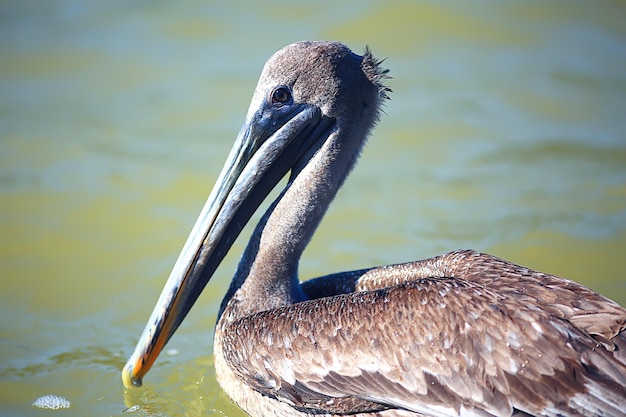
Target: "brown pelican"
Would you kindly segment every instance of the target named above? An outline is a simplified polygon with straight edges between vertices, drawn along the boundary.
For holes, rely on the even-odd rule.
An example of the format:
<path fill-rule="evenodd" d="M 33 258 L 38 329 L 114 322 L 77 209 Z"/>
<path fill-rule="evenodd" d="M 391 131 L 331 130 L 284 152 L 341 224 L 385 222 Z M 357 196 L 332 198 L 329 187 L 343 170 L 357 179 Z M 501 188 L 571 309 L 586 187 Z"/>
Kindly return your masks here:
<path fill-rule="evenodd" d="M 287 185 L 265 213 L 251 237 L 219 311 L 214 346 L 216 377 L 227 394 L 251 416 L 417 416 L 499 416 L 522 415 L 571 416 L 625 416 L 626 408 L 626 308 L 574 282 L 525 268 L 486 254 L 469 251 L 457 251 L 421 261 L 341 273 L 299 283 L 298 261 L 329 205 L 354 164 L 390 90 L 383 83 L 386 73 L 368 50 L 360 57 L 338 42 L 303 42 L 289 45 L 272 56 L 263 69 L 244 124 L 218 180 L 177 261 L 135 351 L 122 372 L 125 386 L 138 386 L 169 338 L 176 330 L 247 221 L 281 178 L 290 173 Z"/>

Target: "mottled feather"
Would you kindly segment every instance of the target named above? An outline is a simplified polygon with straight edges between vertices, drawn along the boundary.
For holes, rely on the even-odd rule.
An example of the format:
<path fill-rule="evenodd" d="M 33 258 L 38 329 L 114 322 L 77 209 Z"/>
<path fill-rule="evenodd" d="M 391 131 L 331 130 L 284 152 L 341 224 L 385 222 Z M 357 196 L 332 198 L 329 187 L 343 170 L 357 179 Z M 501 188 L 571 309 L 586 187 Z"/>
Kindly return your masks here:
<path fill-rule="evenodd" d="M 511 415 L 515 409 L 531 414 L 545 413 L 549 408 L 556 415 L 621 415 L 617 404 L 626 397 L 626 366 L 611 359 L 612 354 L 576 325 L 529 301 L 527 292 L 542 300 L 535 289 L 525 292 L 500 290 L 518 271 L 518 266 L 488 255 L 468 251 L 452 253 L 420 262 L 372 269 L 363 274 L 357 284 L 379 282 L 382 288 L 314 300 L 259 313 L 237 320 L 224 328 L 224 351 L 228 362 L 245 383 L 266 395 L 289 402 L 296 407 L 314 412 L 378 411 L 385 407 L 406 409 L 425 414 L 457 415 L 464 410 L 483 410 L 489 415 Z M 468 272 L 463 276 L 438 277 L 437 267 L 453 270 L 458 263 L 445 261 L 470 256 L 474 262 L 463 261 L 464 265 L 478 265 L 487 271 L 481 275 Z M 526 269 L 526 286 L 539 288 L 565 280 Z M 558 393 L 560 398 L 569 398 L 584 392 L 579 403 L 553 403 L 548 393 Z M 606 403 L 597 394 L 611 392 L 616 395 Z M 430 278 L 419 277 L 430 266 L 435 266 Z M 401 283 L 385 286 L 391 277 L 402 277 Z M 501 283 L 496 276 L 497 270 L 512 271 L 510 275 L 503 273 Z M 619 311 L 613 302 L 603 299 L 611 311 Z M 601 305 L 603 297 L 593 293 L 594 303 Z M 570 291 L 579 291 L 579 284 L 571 283 Z M 567 304 L 577 305 L 571 296 Z"/>

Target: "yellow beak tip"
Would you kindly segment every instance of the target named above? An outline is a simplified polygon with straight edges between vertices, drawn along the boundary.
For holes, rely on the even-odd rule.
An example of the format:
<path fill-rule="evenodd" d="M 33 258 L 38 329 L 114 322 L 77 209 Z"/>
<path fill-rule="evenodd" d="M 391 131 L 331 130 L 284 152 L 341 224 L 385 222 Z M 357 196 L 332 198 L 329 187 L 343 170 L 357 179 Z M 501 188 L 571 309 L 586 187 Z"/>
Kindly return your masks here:
<path fill-rule="evenodd" d="M 133 371 L 134 367 L 131 363 L 127 363 L 122 372 L 122 380 L 123 384 L 127 389 L 141 387 L 142 385 L 142 381 L 141 377 L 133 376 Z"/>

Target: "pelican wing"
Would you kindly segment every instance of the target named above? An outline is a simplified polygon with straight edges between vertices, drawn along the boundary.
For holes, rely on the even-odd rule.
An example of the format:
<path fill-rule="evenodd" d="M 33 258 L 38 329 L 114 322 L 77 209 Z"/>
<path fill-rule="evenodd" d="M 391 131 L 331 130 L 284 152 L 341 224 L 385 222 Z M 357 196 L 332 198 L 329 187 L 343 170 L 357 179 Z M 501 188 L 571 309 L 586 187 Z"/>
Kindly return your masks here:
<path fill-rule="evenodd" d="M 414 280 L 390 287 L 318 299 L 255 314 L 226 325 L 224 333 L 225 357 L 239 378 L 261 393 L 289 403 L 298 408 L 330 413 L 375 411 L 393 407 L 433 415 L 455 415 L 481 412 L 485 415 L 511 415 L 515 409 L 534 414 L 590 414 L 621 415 L 626 399 L 626 367 L 610 358 L 613 353 L 599 346 L 594 339 L 569 322 L 530 304 L 522 303 L 509 295 L 497 293 L 478 283 L 452 278 L 432 278 Z M 555 391 L 570 402 L 557 404 L 549 402 Z"/>
<path fill-rule="evenodd" d="M 560 277 L 536 271 L 490 255 L 471 250 L 458 250 L 424 260 L 352 272 L 343 274 L 350 278 L 357 274 L 353 291 L 362 291 L 382 288 L 421 278 L 443 277 L 452 277 L 477 283 L 499 293 L 509 295 L 522 303 L 536 305 L 557 317 L 564 319 L 585 332 L 591 335 L 606 348 L 612 351 L 616 349 L 615 337 L 626 329 L 626 310 L 618 304 L 576 282 Z M 348 285 L 352 280 L 344 277 L 342 287 L 349 290 Z M 624 352 L 620 352 L 621 357 L 626 356 Z M 621 360 L 626 364 L 626 357 Z"/>

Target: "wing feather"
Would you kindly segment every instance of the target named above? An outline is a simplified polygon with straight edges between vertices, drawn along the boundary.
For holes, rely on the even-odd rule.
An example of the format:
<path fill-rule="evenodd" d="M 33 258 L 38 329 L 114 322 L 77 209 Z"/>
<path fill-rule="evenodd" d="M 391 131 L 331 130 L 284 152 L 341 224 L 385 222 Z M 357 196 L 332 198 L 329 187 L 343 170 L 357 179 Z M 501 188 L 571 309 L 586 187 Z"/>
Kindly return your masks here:
<path fill-rule="evenodd" d="M 418 268 L 407 264 L 392 268 L 362 270 L 348 278 L 361 291 L 312 300 L 255 314 L 224 326 L 224 355 L 237 376 L 261 393 L 288 402 L 298 409 L 330 413 L 375 411 L 390 408 L 404 409 L 426 414 L 451 415 L 463 414 L 510 415 L 519 410 L 528 413 L 624 415 L 620 409 L 626 402 L 626 365 L 613 359 L 611 335 L 623 327 L 619 322 L 623 309 L 604 305 L 604 298 L 592 292 L 588 300 L 577 300 L 569 293 L 581 295 L 576 285 L 564 292 L 554 276 L 541 276 L 538 285 L 535 271 L 525 270 L 521 285 L 516 288 L 511 277 L 521 274 L 518 266 L 507 263 L 498 291 L 491 288 L 496 286 L 495 269 L 482 268 L 483 272 L 455 270 L 437 259 L 442 270 Z M 585 307 L 611 317 L 604 329 L 592 321 L 568 321 L 581 315 Z M 609 343 L 603 347 L 588 334 L 604 336 Z M 389 282 L 389 276 L 400 277 L 391 286 L 376 288 Z M 551 291 L 565 294 L 562 298 L 555 297 Z M 576 400 L 555 402 L 554 398 Z M 432 277 L 418 277 L 421 272 Z"/>

